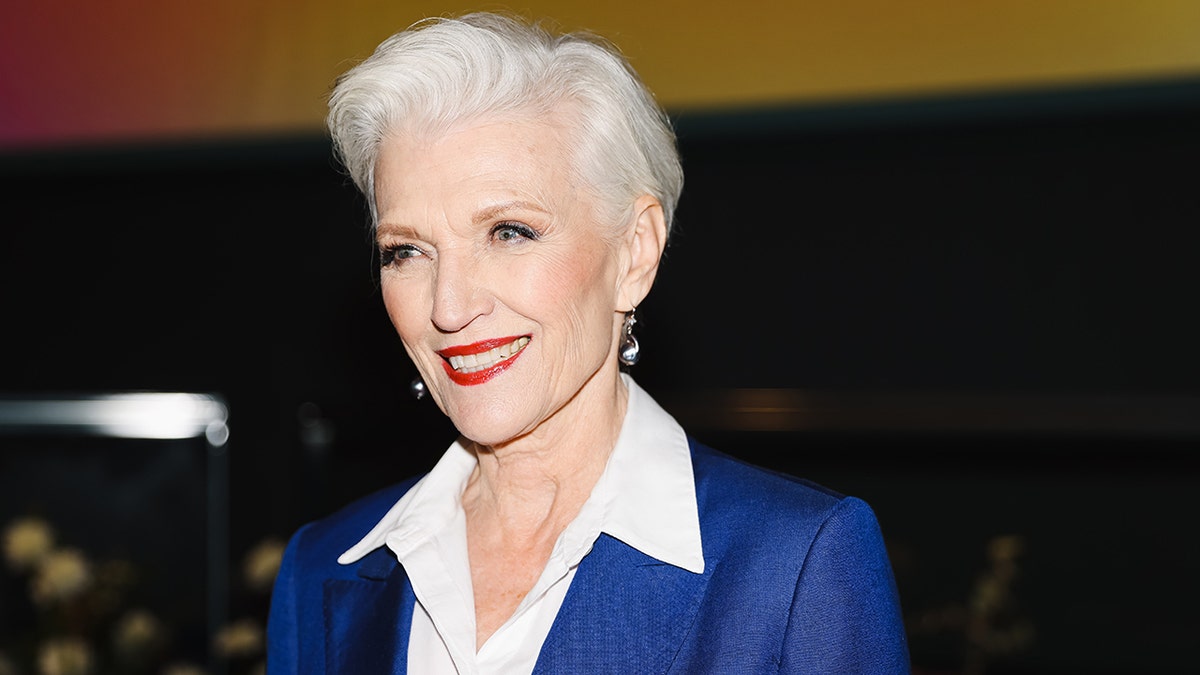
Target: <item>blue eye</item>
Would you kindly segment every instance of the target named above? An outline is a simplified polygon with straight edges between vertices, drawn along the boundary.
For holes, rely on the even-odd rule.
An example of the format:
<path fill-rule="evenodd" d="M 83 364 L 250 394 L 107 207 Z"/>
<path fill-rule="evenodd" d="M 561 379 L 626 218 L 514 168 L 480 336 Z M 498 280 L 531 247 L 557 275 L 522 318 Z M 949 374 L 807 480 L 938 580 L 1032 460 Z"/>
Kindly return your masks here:
<path fill-rule="evenodd" d="M 538 234 L 526 225 L 515 222 L 503 222 L 494 226 L 491 231 L 492 237 L 496 240 L 502 242 L 513 242 L 521 240 L 538 240 Z"/>
<path fill-rule="evenodd" d="M 380 249 L 380 263 L 381 267 L 387 267 L 396 264 L 402 263 L 405 259 L 416 257 L 422 254 L 421 250 L 410 244 L 402 244 L 400 245 L 384 247 Z"/>

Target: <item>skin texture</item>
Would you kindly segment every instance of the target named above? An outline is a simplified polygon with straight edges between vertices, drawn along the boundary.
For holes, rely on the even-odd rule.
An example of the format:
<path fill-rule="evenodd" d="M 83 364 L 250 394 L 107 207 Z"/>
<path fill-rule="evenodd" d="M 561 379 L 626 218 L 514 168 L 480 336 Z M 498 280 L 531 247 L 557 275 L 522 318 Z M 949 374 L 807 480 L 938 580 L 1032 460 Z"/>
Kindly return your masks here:
<path fill-rule="evenodd" d="M 433 138 L 396 133 L 384 141 L 376 167 L 377 237 L 383 256 L 381 283 L 386 309 L 405 347 L 437 403 L 471 444 L 480 462 L 463 495 L 477 619 L 477 646 L 481 646 L 511 615 L 540 574 L 557 537 L 578 512 L 602 472 L 623 420 L 628 395 L 618 376 L 617 353 L 623 314 L 642 300 L 651 288 L 667 234 L 660 203 L 648 194 L 633 201 L 624 222 L 601 222 L 599 203 L 573 172 L 568 112 L 548 116 L 490 118 L 461 124 Z M 509 367 L 479 385 L 454 383 L 437 351 L 486 340 L 521 336 L 531 339 Z"/>

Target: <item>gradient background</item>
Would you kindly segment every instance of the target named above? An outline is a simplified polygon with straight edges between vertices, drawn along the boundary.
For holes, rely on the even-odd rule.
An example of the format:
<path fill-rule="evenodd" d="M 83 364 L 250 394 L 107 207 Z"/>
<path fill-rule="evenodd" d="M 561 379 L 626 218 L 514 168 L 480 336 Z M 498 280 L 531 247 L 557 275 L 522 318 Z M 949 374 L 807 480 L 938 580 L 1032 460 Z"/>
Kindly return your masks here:
<path fill-rule="evenodd" d="M 1161 80 L 1200 74 L 1200 4 L 1189 0 L 1040 0 L 780 2 L 757 0 L 735 3 L 681 0 L 592 2 L 564 1 L 477 5 L 476 9 L 507 9 L 533 16 L 553 16 L 564 29 L 591 29 L 619 44 L 666 107 L 672 111 L 784 105 Z M 328 90 L 335 77 L 390 33 L 421 18 L 459 11 L 463 6 L 440 2 L 216 0 L 200 4 L 179 2 L 54 0 L 7 3 L 0 20 L 0 148 L 312 132 L 320 129 Z"/>

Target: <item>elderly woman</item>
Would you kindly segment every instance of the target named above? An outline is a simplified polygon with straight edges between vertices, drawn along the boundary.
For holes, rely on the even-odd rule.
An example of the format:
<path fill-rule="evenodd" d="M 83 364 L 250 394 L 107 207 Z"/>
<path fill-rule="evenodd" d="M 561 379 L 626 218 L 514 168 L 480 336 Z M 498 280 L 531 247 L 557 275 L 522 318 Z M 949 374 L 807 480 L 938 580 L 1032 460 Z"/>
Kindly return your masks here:
<path fill-rule="evenodd" d="M 893 579 L 875 517 L 863 502 L 799 480 L 749 466 L 697 443 L 619 367 L 637 361 L 633 311 L 651 289 L 683 182 L 670 124 L 628 64 L 610 45 L 583 35 L 556 36 L 511 18 L 476 13 L 453 20 L 428 20 L 392 37 L 340 79 L 331 98 L 329 124 L 339 154 L 372 208 L 385 308 L 420 376 L 414 392 L 429 394 L 462 435 L 428 474 L 396 485 L 298 531 L 288 548 L 271 603 L 268 663 L 269 673 L 608 673 L 907 672 L 907 652 Z"/>

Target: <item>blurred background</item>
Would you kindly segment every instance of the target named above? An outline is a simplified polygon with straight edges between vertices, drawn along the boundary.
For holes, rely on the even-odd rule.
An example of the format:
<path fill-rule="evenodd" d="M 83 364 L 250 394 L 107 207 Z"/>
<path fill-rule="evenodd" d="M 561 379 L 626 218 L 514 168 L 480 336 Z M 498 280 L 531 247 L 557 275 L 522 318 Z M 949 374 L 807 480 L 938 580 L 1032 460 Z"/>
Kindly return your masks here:
<path fill-rule="evenodd" d="M 633 373 L 695 436 L 721 450 L 865 498 L 877 511 L 892 555 L 918 673 L 1183 673 L 1193 669 L 1200 548 L 1195 536 L 1200 397 L 1197 161 L 1200 135 L 1200 4 L 1189 0 L 737 2 L 535 2 L 465 6 L 441 2 L 297 1 L 178 3 L 64 1 L 6 7 L 0 20 L 0 181 L 5 223 L 0 258 L 4 356 L 0 392 L 5 403 L 130 392 L 194 392 L 219 403 L 230 435 L 119 441 L 78 426 L 35 428 L 0 416 L 0 518 L 7 560 L 0 586 L 0 671 L 81 672 L 251 672 L 261 666 L 261 630 L 279 546 L 295 528 L 373 490 L 429 468 L 455 434 L 434 406 L 408 397 L 412 368 L 381 309 L 364 205 L 333 160 L 322 122 L 332 80 L 390 34 L 426 16 L 499 8 L 602 34 L 622 48 L 675 120 L 688 181 L 658 284 L 638 315 L 644 357 Z"/>

